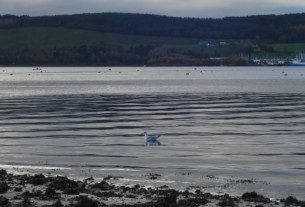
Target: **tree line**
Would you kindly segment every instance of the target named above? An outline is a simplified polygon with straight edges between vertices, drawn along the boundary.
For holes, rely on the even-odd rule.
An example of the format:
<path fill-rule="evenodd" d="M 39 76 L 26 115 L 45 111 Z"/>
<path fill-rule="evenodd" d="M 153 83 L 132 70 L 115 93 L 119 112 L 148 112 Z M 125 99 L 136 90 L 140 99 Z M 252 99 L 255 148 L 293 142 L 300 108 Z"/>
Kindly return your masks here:
<path fill-rule="evenodd" d="M 225 65 L 247 65 L 247 61 L 235 55 L 225 58 L 221 57 L 214 59 L 210 58 L 216 54 L 210 55 L 200 50 L 177 51 L 161 47 L 157 47 L 150 45 L 138 45 L 127 48 L 114 44 L 101 43 L 89 46 L 87 45 L 63 47 L 45 48 L 38 49 L 22 48 L 0 49 L 0 65 L 9 66 L 21 65 L 25 66 L 40 65 L 65 66 L 136 66 L 148 65 L 152 66 L 169 65 L 204 65 L 208 66 Z"/>
<path fill-rule="evenodd" d="M 7 15 L 0 16 L 0 28 L 35 27 L 45 26 L 52 27 L 63 27 L 97 31 L 110 32 L 135 35 L 161 36 L 178 37 L 186 37 L 214 39 L 233 39 L 237 40 L 246 39 L 253 39 L 257 38 L 284 43 L 305 42 L 305 13 L 280 15 L 262 15 L 242 17 L 230 17 L 214 19 L 212 18 L 184 18 L 145 14 L 111 13 L 96 13 L 92 14 L 83 14 L 67 15 L 45 16 L 36 17 Z"/>

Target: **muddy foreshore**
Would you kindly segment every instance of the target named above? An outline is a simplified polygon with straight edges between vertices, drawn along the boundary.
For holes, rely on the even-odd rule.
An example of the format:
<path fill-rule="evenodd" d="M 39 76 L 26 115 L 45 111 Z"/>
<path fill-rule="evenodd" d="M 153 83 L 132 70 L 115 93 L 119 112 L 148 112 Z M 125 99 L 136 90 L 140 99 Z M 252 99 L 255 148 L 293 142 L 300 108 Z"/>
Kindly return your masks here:
<path fill-rule="evenodd" d="M 65 206 L 70 207 L 88 207 L 111 206 L 115 207 L 126 206 L 155 207 L 154 206 L 162 207 L 171 206 L 169 207 L 201 206 L 245 206 L 249 207 L 270 206 L 305 206 L 305 201 L 300 201 L 293 197 L 289 197 L 275 201 L 253 192 L 247 192 L 239 197 L 232 197 L 227 194 L 221 195 L 213 195 L 209 193 L 202 193 L 199 189 L 194 192 L 184 191 L 180 191 L 164 186 L 154 189 L 138 185 L 128 186 L 116 186 L 111 183 L 112 177 L 105 178 L 100 182 L 95 182 L 94 178 L 89 178 L 82 181 L 76 181 L 60 176 L 55 176 L 50 174 L 44 175 L 40 174 L 32 175 L 17 175 L 9 174 L 3 168 L 0 172 L 0 207 L 61 207 Z"/>

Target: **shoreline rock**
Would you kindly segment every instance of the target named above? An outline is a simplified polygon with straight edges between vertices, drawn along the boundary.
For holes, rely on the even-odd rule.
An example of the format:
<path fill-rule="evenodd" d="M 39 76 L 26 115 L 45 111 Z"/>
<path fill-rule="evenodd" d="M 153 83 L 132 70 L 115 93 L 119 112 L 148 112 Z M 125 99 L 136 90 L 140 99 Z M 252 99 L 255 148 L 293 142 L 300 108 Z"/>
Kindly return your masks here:
<path fill-rule="evenodd" d="M 305 206 L 305 201 L 300 201 L 291 196 L 287 198 L 275 201 L 253 192 L 245 192 L 241 197 L 233 197 L 227 194 L 221 195 L 213 195 L 210 193 L 204 193 L 197 189 L 194 193 L 187 191 L 179 191 L 163 186 L 155 189 L 142 187 L 137 184 L 133 186 L 116 186 L 110 183 L 111 177 L 107 177 L 99 183 L 94 182 L 94 178 L 89 178 L 82 181 L 77 181 L 61 176 L 36 174 L 34 175 L 18 175 L 8 174 L 3 168 L 0 172 L 0 206 L 7 207 L 75 207 L 101 207 L 106 206 L 121 207 L 119 206 L 140 207 L 169 206 L 174 207 L 197 206 L 270 206 Z"/>

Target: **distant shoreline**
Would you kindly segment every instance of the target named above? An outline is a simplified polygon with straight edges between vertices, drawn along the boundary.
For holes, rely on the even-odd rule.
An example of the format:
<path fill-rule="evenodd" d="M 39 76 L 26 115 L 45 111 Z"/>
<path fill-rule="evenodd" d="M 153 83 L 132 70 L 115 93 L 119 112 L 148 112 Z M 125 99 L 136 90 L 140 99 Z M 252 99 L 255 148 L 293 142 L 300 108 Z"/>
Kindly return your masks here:
<path fill-rule="evenodd" d="M 305 201 L 300 201 L 291 196 L 280 200 L 272 200 L 254 192 L 246 192 L 239 197 L 232 197 L 228 194 L 218 195 L 213 195 L 210 193 L 203 193 L 198 189 L 194 191 L 191 190 L 179 191 L 172 189 L 165 185 L 154 189 L 139 185 L 121 186 L 116 186 L 111 183 L 115 178 L 109 176 L 105 178 L 100 182 L 96 182 L 94 178 L 91 177 L 81 181 L 72 180 L 66 177 L 51 175 L 53 174 L 17 175 L 9 174 L 5 169 L 0 169 L 0 206 L 34 206 L 55 207 L 67 206 L 71 207 L 90 206 L 96 207 L 101 206 L 137 206 L 142 207 L 165 206 L 214 206 L 293 206 L 305 206 Z"/>
<path fill-rule="evenodd" d="M 44 67 L 48 67 L 52 68 L 61 67 L 71 68 L 76 67 L 93 67 L 91 68 L 98 67 L 135 67 L 139 68 L 144 67 L 150 67 L 154 68 L 161 67 L 212 67 L 210 68 L 217 67 L 301 67 L 303 66 L 284 65 L 255 65 L 251 64 L 247 65 L 183 65 L 179 64 L 175 65 L 168 65 L 164 64 L 156 65 L 41 65 L 37 64 L 39 65 L 0 65 L 0 68 L 5 68 L 24 67 L 30 67 L 34 69 L 38 67 L 39 68 Z"/>
<path fill-rule="evenodd" d="M 20 16 L 12 15 L 0 15 L 0 64 L 5 66 L 9 65 L 14 66 L 48 65 L 53 66 L 73 66 L 77 65 L 88 66 L 132 66 L 139 65 L 162 66 L 199 66 L 203 65 L 210 66 L 228 65 L 232 66 L 263 65 L 277 65 L 282 64 L 286 61 L 302 58 L 305 45 L 304 29 L 302 25 L 305 17 L 305 13 L 274 15 L 259 15 L 240 17 L 227 17 L 222 19 L 204 18 L 186 18 L 144 14 L 120 13 L 105 13 L 100 13 L 45 16 L 32 17 L 24 15 Z"/>

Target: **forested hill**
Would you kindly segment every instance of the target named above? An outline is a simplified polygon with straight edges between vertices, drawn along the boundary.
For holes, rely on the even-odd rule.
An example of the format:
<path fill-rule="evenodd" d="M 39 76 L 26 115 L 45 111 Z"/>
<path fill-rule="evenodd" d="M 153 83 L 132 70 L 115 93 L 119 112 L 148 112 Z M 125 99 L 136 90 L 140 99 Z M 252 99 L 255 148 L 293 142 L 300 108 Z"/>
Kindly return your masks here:
<path fill-rule="evenodd" d="M 6 15 L 0 16 L 0 65 L 78 65 L 90 65 L 94 66 L 115 65 L 123 66 L 128 65 L 245 65 L 249 63 L 246 58 L 262 58 L 268 57 L 281 58 L 294 57 L 298 54 L 305 53 L 305 14 L 269 15 L 241 17 L 229 17 L 220 19 L 204 18 L 183 18 L 144 14 L 112 13 L 97 13 L 95 14 L 86 14 L 43 16 L 37 17 Z"/>
<path fill-rule="evenodd" d="M 64 27 L 68 28 L 90 30 L 94 31 L 136 35 L 158 36 L 177 37 L 217 39 L 251 39 L 253 40 L 258 38 L 278 42 L 284 43 L 305 42 L 305 13 L 299 14 L 273 15 L 265 15 L 242 17 L 229 17 L 220 19 L 204 18 L 184 18 L 163 16 L 143 14 L 113 13 L 98 13 L 94 14 L 82 14 L 68 15 L 46 16 L 35 17 L 7 15 L 0 16 L 0 29 L 27 27 Z"/>

